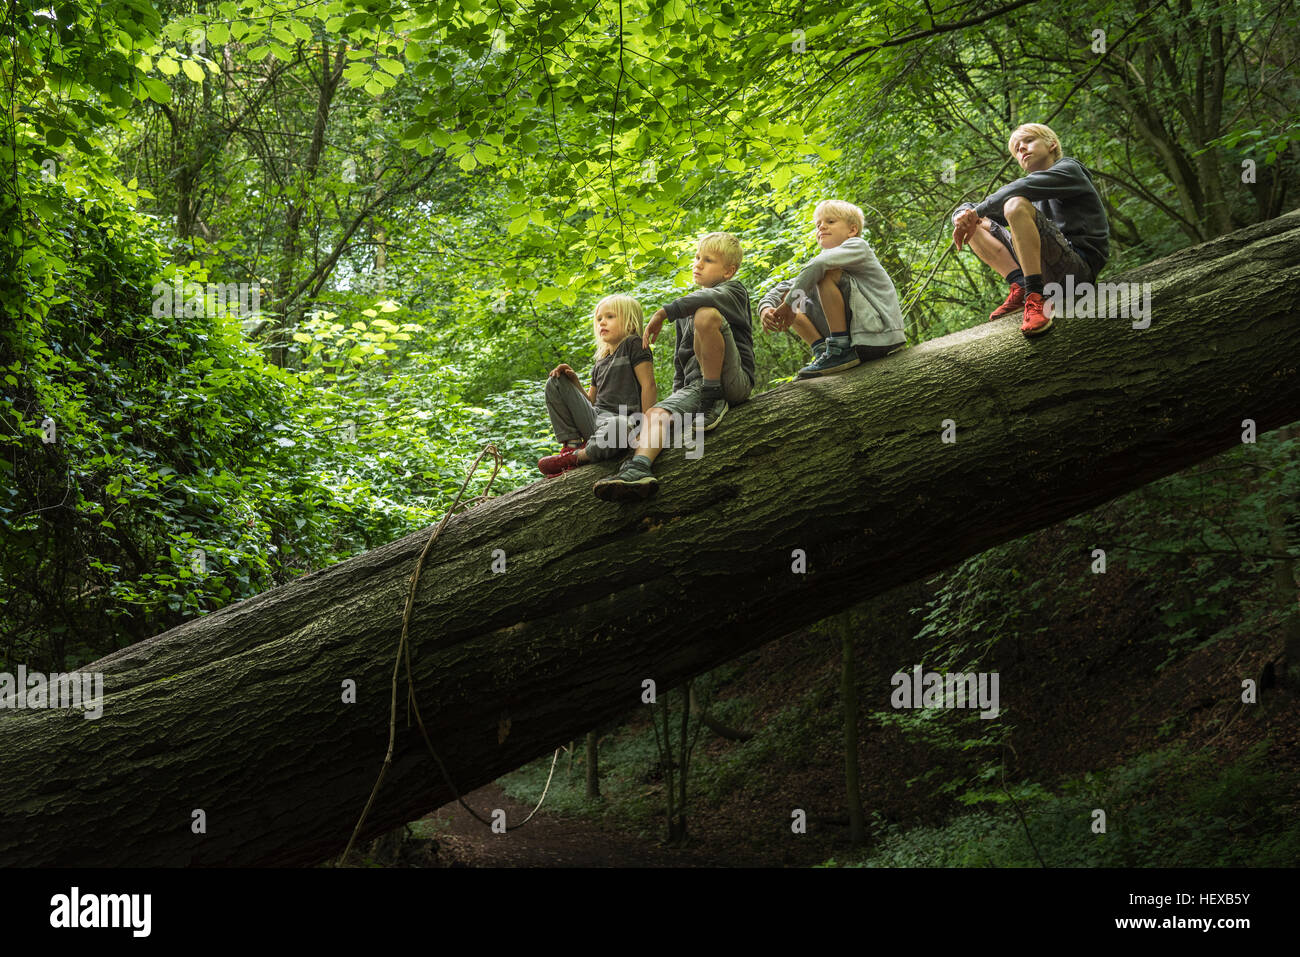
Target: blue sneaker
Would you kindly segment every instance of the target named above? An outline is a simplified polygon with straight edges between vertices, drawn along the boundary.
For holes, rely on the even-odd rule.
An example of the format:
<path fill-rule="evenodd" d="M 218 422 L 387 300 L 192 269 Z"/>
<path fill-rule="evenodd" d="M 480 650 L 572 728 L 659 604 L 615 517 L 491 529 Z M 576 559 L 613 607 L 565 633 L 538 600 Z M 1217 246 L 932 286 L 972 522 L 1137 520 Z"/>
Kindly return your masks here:
<path fill-rule="evenodd" d="M 828 337 L 824 344 L 824 350 L 820 355 L 815 357 L 813 362 L 799 371 L 797 378 L 804 379 L 845 372 L 861 363 L 847 336 L 842 339 L 835 337 Z"/>
<path fill-rule="evenodd" d="M 621 468 L 617 474 L 596 482 L 592 488 L 596 497 L 605 501 L 634 501 L 647 498 L 656 494 L 658 482 L 650 470 L 629 459 Z"/>

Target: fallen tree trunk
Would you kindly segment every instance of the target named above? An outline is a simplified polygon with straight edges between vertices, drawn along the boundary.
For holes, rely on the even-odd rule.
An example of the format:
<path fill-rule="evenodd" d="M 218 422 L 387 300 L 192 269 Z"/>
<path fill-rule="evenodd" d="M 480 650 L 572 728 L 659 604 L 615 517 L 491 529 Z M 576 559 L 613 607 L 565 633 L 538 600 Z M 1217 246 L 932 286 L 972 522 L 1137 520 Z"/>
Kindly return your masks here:
<path fill-rule="evenodd" d="M 1173 255 L 1115 280 L 1153 283 L 1151 328 L 1135 331 L 1128 319 L 1060 319 L 1048 337 L 1026 341 L 1013 320 L 979 325 L 828 380 L 794 384 L 761 395 L 731 413 L 695 462 L 672 450 L 659 459 L 660 495 L 636 506 L 599 502 L 590 484 L 607 470 L 592 466 L 500 497 L 452 519 L 428 558 L 410 625 L 416 686 L 427 726 L 457 787 L 467 792 L 640 703 L 646 679 L 659 690 L 853 603 L 1100 503 L 1241 442 L 1244 418 L 1261 433 L 1300 418 L 1300 216 L 1298 212 Z M 11 865 L 310 864 L 340 853 L 375 780 L 387 737 L 390 678 L 409 575 L 428 534 L 423 531 L 140 643 L 84 669 L 106 673 L 103 717 L 92 721 L 68 711 L 0 712 L 0 864 Z M 452 799 L 415 730 L 400 720 L 393 764 L 362 836 L 377 836 Z M 356 704 L 342 703 L 342 685 L 357 682 Z M 196 810 L 205 812 L 206 833 L 193 833 Z M 505 573 L 492 571 L 496 549 L 505 553 Z M 947 419 L 955 426 L 955 443 L 941 441 Z"/>

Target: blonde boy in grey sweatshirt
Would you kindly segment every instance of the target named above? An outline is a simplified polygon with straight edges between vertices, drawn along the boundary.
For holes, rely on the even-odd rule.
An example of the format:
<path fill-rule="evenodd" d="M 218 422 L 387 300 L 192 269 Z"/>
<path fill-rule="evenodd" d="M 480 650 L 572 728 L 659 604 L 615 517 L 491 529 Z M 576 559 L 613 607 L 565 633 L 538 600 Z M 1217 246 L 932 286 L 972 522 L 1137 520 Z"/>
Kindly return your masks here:
<path fill-rule="evenodd" d="M 765 331 L 773 332 L 791 329 L 813 348 L 814 361 L 798 372 L 801 379 L 845 372 L 865 360 L 877 358 L 901 348 L 905 342 L 903 319 L 895 287 L 862 234 L 865 223 L 863 211 L 852 203 L 828 199 L 818 204 L 813 217 L 822 252 L 808 262 L 796 278 L 776 284 L 760 301 L 759 312 Z"/>

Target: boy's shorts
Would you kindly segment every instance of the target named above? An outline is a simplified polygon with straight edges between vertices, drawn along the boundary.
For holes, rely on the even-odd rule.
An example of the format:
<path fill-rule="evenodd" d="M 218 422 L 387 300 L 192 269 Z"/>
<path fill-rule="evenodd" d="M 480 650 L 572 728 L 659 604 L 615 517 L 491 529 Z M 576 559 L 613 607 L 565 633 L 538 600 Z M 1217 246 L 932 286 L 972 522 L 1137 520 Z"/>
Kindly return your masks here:
<path fill-rule="evenodd" d="M 753 387 L 753 381 L 742 366 L 741 359 L 730 324 L 724 321 L 721 326 L 725 349 L 721 374 L 721 383 L 724 395 L 729 405 L 738 405 L 747 399 Z M 700 394 L 704 386 L 697 355 L 692 357 L 685 369 L 685 385 L 666 398 L 657 402 L 655 406 L 669 412 L 687 415 L 701 411 Z"/>
<path fill-rule="evenodd" d="M 1036 209 L 1036 224 L 1040 238 L 1041 258 L 1041 273 L 1044 284 L 1053 283 L 1064 284 L 1066 275 L 1074 275 L 1076 284 L 1090 282 L 1094 279 L 1091 267 L 1071 246 L 1054 222 L 1042 210 Z M 1020 260 L 1016 253 L 1010 229 L 990 219 L 989 223 L 991 234 L 1002 243 L 1019 265 Z"/>

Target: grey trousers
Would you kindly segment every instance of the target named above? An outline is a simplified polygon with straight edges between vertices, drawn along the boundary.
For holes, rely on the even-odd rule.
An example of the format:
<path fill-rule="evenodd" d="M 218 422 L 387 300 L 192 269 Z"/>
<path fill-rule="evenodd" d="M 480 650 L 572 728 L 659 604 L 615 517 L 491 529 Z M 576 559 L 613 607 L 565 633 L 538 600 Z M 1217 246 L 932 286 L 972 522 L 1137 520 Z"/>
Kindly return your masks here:
<path fill-rule="evenodd" d="M 594 461 L 610 460 L 624 456 L 636 445 L 629 435 L 630 417 L 595 408 L 582 390 L 567 377 L 557 376 L 547 378 L 545 393 L 546 408 L 557 439 L 562 443 L 586 441 L 586 454 Z"/>

